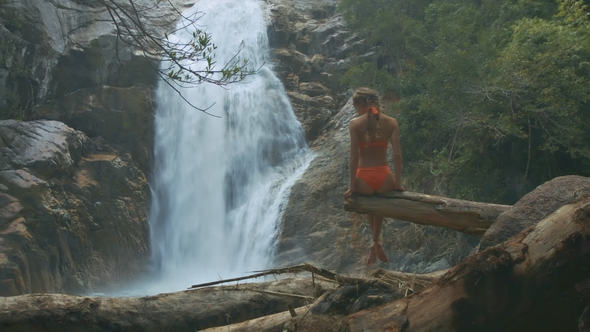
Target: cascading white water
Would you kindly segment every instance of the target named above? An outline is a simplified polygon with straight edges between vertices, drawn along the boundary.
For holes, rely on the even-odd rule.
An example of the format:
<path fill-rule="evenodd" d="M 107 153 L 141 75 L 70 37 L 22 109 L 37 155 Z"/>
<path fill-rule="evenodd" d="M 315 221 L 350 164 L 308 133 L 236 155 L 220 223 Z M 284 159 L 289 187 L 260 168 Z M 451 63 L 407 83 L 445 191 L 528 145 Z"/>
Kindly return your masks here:
<path fill-rule="evenodd" d="M 261 68 L 257 73 L 226 89 L 206 83 L 182 93 L 194 105 L 215 105 L 207 111 L 222 118 L 216 118 L 193 109 L 163 82 L 159 85 L 156 96 L 157 108 L 155 123 L 155 164 L 152 182 L 152 204 L 150 214 L 151 245 L 153 254 L 154 277 L 147 292 L 157 292 L 183 289 L 195 282 L 215 280 L 269 267 L 283 205 L 286 201 L 290 188 L 309 163 L 309 155 L 300 125 L 294 116 L 282 85 L 268 65 L 269 48 L 261 3 L 256 0 L 212 0 L 197 2 L 192 10 L 198 10 L 204 13 L 197 23 L 210 34 L 218 47 L 215 56 L 217 63 L 226 63 L 240 49 L 240 57 L 248 59 L 252 68 Z M 175 37 L 181 40 L 191 40 L 191 31 L 180 31 Z"/>

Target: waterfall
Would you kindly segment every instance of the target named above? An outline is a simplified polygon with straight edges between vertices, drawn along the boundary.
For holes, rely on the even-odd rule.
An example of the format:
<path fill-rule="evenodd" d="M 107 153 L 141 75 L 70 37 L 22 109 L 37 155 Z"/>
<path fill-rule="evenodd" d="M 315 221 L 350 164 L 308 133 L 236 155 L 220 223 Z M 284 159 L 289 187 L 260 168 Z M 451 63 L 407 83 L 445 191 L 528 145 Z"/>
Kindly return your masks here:
<path fill-rule="evenodd" d="M 269 62 L 269 49 L 265 23 L 260 0 L 212 0 L 197 2 L 185 16 L 196 10 L 204 13 L 198 22 L 199 28 L 210 33 L 216 46 L 215 59 L 220 64 L 227 62 L 241 49 L 239 56 L 247 59 L 252 68 L 260 68 L 256 74 L 249 76 L 243 81 L 224 88 L 210 84 L 202 84 L 194 88 L 183 90 L 183 95 L 194 105 L 213 105 L 208 112 L 221 117 L 217 118 L 192 108 L 164 83 L 160 82 L 156 95 L 157 108 L 155 123 L 154 171 L 152 177 L 152 200 L 150 214 L 150 235 L 154 270 L 148 292 L 158 292 L 184 289 L 194 283 L 230 277 L 269 267 L 272 258 L 282 211 L 291 187 L 309 164 L 310 157 L 299 122 L 295 118 L 282 84 L 272 71 Z M 181 41 L 190 40 L 192 32 L 183 30 L 172 36 Z"/>

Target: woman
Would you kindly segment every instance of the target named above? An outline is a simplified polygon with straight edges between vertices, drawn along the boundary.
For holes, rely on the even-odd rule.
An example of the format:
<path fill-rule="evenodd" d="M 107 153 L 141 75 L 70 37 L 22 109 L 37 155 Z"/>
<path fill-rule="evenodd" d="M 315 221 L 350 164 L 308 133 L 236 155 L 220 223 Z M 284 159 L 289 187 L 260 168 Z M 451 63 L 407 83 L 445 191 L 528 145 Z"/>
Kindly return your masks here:
<path fill-rule="evenodd" d="M 345 195 L 346 199 L 353 193 L 368 195 L 396 190 L 402 191 L 405 189 L 401 185 L 402 158 L 401 153 L 399 129 L 396 119 L 381 113 L 378 92 L 368 88 L 358 88 L 354 94 L 353 99 L 353 104 L 359 116 L 353 119 L 349 124 L 350 138 L 350 186 Z M 384 262 L 388 262 L 380 239 L 382 225 L 384 217 L 377 215 L 367 215 L 373 237 L 373 241 L 368 260 L 368 265 L 374 264 L 377 257 Z M 391 172 L 387 158 L 387 148 L 390 141 L 393 149 L 394 174 Z"/>

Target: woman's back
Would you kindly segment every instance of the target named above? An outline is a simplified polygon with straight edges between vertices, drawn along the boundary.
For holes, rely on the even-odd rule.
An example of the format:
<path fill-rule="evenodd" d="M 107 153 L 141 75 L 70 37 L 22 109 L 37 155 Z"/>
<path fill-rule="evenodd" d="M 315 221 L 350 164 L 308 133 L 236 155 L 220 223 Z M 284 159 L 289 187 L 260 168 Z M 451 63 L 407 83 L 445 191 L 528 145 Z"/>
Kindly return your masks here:
<path fill-rule="evenodd" d="M 395 118 L 382 114 L 381 113 L 375 127 L 372 131 L 368 129 L 368 118 L 369 114 L 367 113 L 352 120 L 350 124 L 351 134 L 355 135 L 357 139 L 359 152 L 359 167 L 368 167 L 386 165 L 388 164 L 387 155 L 387 148 L 397 127 L 397 122 Z"/>

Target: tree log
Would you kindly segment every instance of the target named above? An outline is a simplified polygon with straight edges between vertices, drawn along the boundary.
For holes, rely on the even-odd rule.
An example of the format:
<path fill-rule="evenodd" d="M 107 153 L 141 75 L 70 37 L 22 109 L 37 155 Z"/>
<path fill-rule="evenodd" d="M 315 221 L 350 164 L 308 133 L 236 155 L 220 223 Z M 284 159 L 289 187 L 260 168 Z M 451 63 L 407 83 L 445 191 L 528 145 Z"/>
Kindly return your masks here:
<path fill-rule="evenodd" d="M 355 195 L 345 200 L 344 209 L 353 212 L 379 215 L 409 221 L 420 224 L 439 226 L 470 234 L 481 236 L 495 220 L 497 216 L 511 207 L 511 206 L 454 199 L 440 196 L 435 196 L 405 191 L 403 192 L 392 192 L 380 195 L 365 196 Z"/>
<path fill-rule="evenodd" d="M 394 294 L 398 298 L 422 289 L 438 278 L 436 274 L 421 275 L 381 270 L 376 270 L 368 278 L 358 278 L 341 275 L 309 264 L 303 264 L 295 266 L 268 270 L 241 279 L 260 275 L 311 272 L 315 274 L 315 278 L 295 279 L 282 279 L 274 282 L 252 283 L 230 286 L 201 288 L 194 290 L 137 298 L 132 297 L 120 298 L 74 296 L 62 294 L 33 294 L 11 297 L 0 297 L 0 331 L 131 331 L 191 331 L 217 327 L 224 331 L 229 327 L 233 330 L 275 330 L 290 320 L 292 315 L 287 309 L 299 307 L 295 311 L 299 317 L 308 315 L 307 305 L 311 304 L 320 294 L 336 289 L 337 285 L 359 288 L 377 288 L 386 290 L 388 294 Z"/>
<path fill-rule="evenodd" d="M 305 305 L 312 302 L 318 287 L 329 290 L 337 286 L 333 283 L 316 280 L 312 283 L 311 277 L 304 279 L 283 279 L 271 282 L 244 284 L 220 287 L 214 287 L 143 297 L 123 297 L 119 298 L 78 296 L 59 294 L 32 294 L 10 297 L 0 297 L 0 332 L 20 331 L 183 331 L 200 331 L 206 328 L 239 322 Z"/>
<path fill-rule="evenodd" d="M 346 302 L 353 302 L 359 298 L 365 298 L 365 304 L 373 305 L 367 302 L 372 302 L 379 296 L 384 294 L 389 297 L 400 298 L 424 289 L 438 279 L 444 272 L 439 271 L 427 274 L 415 274 L 379 269 L 371 272 L 367 278 L 345 278 L 334 273 L 304 263 L 304 265 L 291 267 L 297 269 L 316 270 L 331 280 L 339 279 L 340 288 L 326 292 L 311 305 L 298 308 L 294 310 L 295 315 L 289 311 L 257 318 L 239 323 L 207 329 L 202 332 L 243 331 L 277 332 L 284 331 L 328 331 L 337 330 L 342 324 L 342 313 L 332 309 L 347 307 Z M 349 290 L 352 286 L 353 292 L 346 291 L 347 287 Z M 376 293 L 380 288 L 381 294 Z M 319 310 L 323 314 L 317 314 Z M 323 308 L 318 310 L 318 306 Z"/>
<path fill-rule="evenodd" d="M 260 332 L 283 331 L 283 326 L 292 319 L 292 314 L 288 311 L 282 312 L 234 324 L 206 329 L 200 332 L 225 332 L 229 331 L 234 332 L 248 332 L 253 331 Z M 297 315 L 306 315 L 310 307 L 309 305 L 293 309 Z"/>
<path fill-rule="evenodd" d="M 563 206 L 537 224 L 525 230 L 506 242 L 470 257 L 452 269 L 437 282 L 418 294 L 349 315 L 347 321 L 349 331 L 530 331 L 576 331 L 578 319 L 582 313 L 584 306 L 590 299 L 579 292 L 580 285 L 590 280 L 590 197 L 577 203 Z"/>

